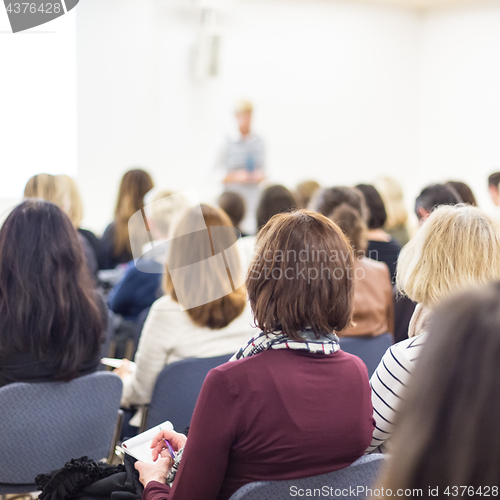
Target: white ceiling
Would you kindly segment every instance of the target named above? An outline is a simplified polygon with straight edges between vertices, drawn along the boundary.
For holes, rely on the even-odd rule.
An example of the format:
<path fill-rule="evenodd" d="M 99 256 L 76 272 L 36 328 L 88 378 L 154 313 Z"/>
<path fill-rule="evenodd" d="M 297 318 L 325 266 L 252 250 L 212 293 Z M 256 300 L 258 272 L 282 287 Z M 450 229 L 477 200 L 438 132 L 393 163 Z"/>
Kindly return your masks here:
<path fill-rule="evenodd" d="M 392 5 L 410 8 L 425 9 L 433 9 L 446 7 L 458 5 L 463 5 L 479 3 L 484 2 L 484 0 L 355 0 L 358 1 L 363 1 L 371 3 L 376 3 L 381 4 Z"/>

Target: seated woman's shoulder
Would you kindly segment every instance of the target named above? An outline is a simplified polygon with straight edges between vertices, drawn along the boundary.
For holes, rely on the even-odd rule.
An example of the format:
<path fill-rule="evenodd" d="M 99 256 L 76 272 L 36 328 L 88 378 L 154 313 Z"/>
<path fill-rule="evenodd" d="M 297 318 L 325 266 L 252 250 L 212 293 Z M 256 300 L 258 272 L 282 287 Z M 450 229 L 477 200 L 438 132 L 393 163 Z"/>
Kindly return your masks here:
<path fill-rule="evenodd" d="M 173 312 L 181 312 L 180 306 L 177 302 L 172 299 L 170 295 L 163 295 L 154 302 L 151 307 L 151 311 L 160 312 L 160 311 Z"/>
<path fill-rule="evenodd" d="M 359 266 L 365 269 L 381 274 L 386 274 L 389 276 L 390 270 L 385 262 L 377 261 L 368 257 L 364 257 L 358 260 Z"/>

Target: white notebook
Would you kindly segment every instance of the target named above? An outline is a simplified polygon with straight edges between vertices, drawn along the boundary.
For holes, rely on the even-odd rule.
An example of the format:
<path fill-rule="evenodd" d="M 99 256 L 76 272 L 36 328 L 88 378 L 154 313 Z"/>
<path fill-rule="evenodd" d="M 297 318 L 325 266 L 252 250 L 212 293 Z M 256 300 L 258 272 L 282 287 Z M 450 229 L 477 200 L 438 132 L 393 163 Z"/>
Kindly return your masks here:
<path fill-rule="evenodd" d="M 120 359 L 103 357 L 101 360 L 101 363 L 107 366 L 114 368 L 119 368 L 121 365 L 124 359 Z M 136 364 L 132 361 L 129 361 L 129 365 L 132 372 L 134 372 L 136 368 Z"/>
<path fill-rule="evenodd" d="M 140 461 L 153 464 L 151 444 L 154 437 L 162 430 L 174 430 L 171 421 L 167 421 L 140 434 L 122 443 L 122 447 L 125 452 Z"/>

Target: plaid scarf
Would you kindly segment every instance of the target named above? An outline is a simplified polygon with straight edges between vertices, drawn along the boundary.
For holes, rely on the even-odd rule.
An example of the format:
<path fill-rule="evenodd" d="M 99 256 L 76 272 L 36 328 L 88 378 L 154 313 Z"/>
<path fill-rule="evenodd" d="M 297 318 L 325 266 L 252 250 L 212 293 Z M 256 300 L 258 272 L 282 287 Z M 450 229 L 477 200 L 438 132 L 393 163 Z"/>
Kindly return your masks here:
<path fill-rule="evenodd" d="M 258 334 L 251 339 L 231 357 L 229 361 L 233 361 L 252 356 L 269 349 L 288 349 L 305 351 L 317 354 L 332 354 L 340 349 L 338 337 L 334 334 L 325 334 L 317 338 L 311 329 L 307 329 L 300 333 L 304 340 L 300 341 L 293 340 L 281 332 L 275 332 L 269 335 L 262 332 Z"/>

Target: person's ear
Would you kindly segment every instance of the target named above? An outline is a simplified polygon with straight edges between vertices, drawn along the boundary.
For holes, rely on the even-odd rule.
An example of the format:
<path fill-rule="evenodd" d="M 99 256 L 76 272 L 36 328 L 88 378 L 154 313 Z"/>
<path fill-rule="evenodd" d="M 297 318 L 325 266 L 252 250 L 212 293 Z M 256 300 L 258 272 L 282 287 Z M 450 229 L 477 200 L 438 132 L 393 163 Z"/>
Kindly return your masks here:
<path fill-rule="evenodd" d="M 490 195 L 491 198 L 493 202 L 496 206 L 498 206 L 500 202 L 500 194 L 499 189 L 496 185 L 490 184 L 488 188 Z"/>
<path fill-rule="evenodd" d="M 422 207 L 418 207 L 416 210 L 418 219 L 419 219 L 419 224 L 422 225 L 429 216 L 431 212 Z"/>

